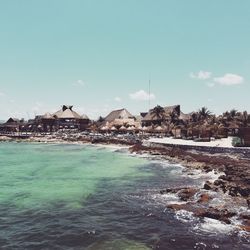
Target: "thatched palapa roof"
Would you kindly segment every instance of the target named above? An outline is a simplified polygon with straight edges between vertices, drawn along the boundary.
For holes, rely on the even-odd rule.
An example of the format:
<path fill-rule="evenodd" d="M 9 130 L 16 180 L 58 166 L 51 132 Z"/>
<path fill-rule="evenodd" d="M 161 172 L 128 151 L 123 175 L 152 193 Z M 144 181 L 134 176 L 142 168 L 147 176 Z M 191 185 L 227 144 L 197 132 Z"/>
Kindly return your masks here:
<path fill-rule="evenodd" d="M 82 118 L 80 119 L 89 120 L 89 117 L 85 114 L 84 114 L 80 117 Z"/>
<path fill-rule="evenodd" d="M 58 111 L 53 114 L 53 116 L 59 119 L 81 119 L 81 116 L 79 114 L 72 110 L 73 106 L 71 105 L 63 105 L 61 110 Z"/>
<path fill-rule="evenodd" d="M 47 119 L 50 120 L 48 119 L 54 120 L 55 119 L 52 114 L 51 114 L 47 112 L 48 113 L 45 113 L 42 117 L 42 119 Z"/>
<path fill-rule="evenodd" d="M 9 118 L 6 122 L 7 123 L 18 123 L 21 121 L 17 118 L 11 118 L 13 117 Z"/>
<path fill-rule="evenodd" d="M 192 117 L 191 114 L 184 114 L 184 113 L 180 111 L 179 119 L 184 121 L 188 121 L 191 120 Z"/>
<path fill-rule="evenodd" d="M 115 110 L 113 111 L 105 117 L 105 121 L 111 122 L 115 120 L 116 119 L 134 119 L 134 117 L 130 112 L 125 109 L 118 109 L 120 110 Z"/>

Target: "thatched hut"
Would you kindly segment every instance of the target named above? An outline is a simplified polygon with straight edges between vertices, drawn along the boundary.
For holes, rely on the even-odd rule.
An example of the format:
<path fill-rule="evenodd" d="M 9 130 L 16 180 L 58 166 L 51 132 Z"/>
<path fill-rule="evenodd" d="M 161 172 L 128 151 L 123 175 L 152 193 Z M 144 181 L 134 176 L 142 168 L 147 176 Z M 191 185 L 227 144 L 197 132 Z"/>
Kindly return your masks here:
<path fill-rule="evenodd" d="M 158 105 L 152 109 L 150 109 L 146 114 L 146 116 L 144 112 L 143 117 L 141 120 L 142 126 L 161 125 L 161 123 L 166 121 L 171 120 L 171 114 L 175 112 L 179 115 L 180 109 L 180 105 L 177 105 L 165 107 L 164 108 Z"/>
<path fill-rule="evenodd" d="M 121 120 L 122 123 L 122 120 L 131 119 L 135 121 L 135 118 L 127 109 L 123 108 L 124 109 L 115 110 L 109 113 L 104 119 L 105 122 L 111 122 L 109 123 L 119 120 Z"/>
<path fill-rule="evenodd" d="M 19 132 L 22 124 L 24 123 L 22 122 L 18 119 L 16 118 L 11 118 L 13 117 L 9 118 L 4 124 L 1 124 L 0 129 L 1 132 L 6 133 Z"/>
<path fill-rule="evenodd" d="M 73 106 L 71 105 L 63 105 L 61 109 L 53 114 L 54 117 L 56 118 L 57 128 L 76 129 L 80 129 L 80 124 L 81 116 L 76 112 L 72 110 Z"/>
<path fill-rule="evenodd" d="M 90 121 L 89 117 L 87 115 L 83 114 L 79 120 L 79 125 L 81 126 L 79 126 L 81 131 L 85 130 L 89 127 Z"/>
<path fill-rule="evenodd" d="M 56 124 L 56 120 L 54 116 L 48 112 L 44 114 L 41 118 L 41 125 L 44 132 L 52 132 L 55 128 Z"/>

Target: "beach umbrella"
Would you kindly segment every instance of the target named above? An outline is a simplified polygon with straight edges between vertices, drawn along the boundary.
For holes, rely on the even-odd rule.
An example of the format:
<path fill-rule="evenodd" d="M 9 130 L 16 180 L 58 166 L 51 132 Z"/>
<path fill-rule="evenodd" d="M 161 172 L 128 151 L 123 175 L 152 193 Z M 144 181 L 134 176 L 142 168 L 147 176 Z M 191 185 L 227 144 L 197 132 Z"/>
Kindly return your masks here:
<path fill-rule="evenodd" d="M 126 127 L 125 126 L 121 126 L 119 130 L 122 131 L 126 131 Z"/>
<path fill-rule="evenodd" d="M 112 126 L 111 129 L 111 131 L 117 131 L 117 128 L 114 126 Z"/>
<path fill-rule="evenodd" d="M 103 128 L 102 126 L 100 130 L 104 131 L 108 129 L 106 126 L 103 126 Z"/>
<path fill-rule="evenodd" d="M 132 131 L 136 128 L 132 126 L 131 126 L 127 128 L 127 131 Z"/>
<path fill-rule="evenodd" d="M 157 126 L 154 130 L 158 132 L 162 132 L 163 130 L 164 129 L 160 126 Z"/>

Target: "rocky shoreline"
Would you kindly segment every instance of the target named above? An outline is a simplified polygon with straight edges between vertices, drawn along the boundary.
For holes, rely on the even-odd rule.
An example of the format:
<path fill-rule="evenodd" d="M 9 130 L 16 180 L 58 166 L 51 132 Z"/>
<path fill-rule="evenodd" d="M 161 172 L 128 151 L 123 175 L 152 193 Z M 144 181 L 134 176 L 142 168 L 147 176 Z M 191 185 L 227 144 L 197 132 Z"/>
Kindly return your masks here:
<path fill-rule="evenodd" d="M 179 197 L 180 203 L 176 203 L 166 204 L 167 208 L 171 209 L 174 211 L 184 210 L 190 212 L 195 216 L 201 218 L 208 218 L 215 219 L 227 224 L 231 224 L 234 219 L 241 222 L 237 226 L 239 229 L 250 232 L 250 158 L 247 154 L 243 154 L 239 151 L 222 153 L 209 152 L 208 150 L 196 150 L 175 145 L 144 145 L 142 142 L 133 140 L 112 138 L 95 138 L 88 136 L 80 136 L 78 137 L 69 137 L 65 138 L 61 137 L 54 138 L 42 137 L 33 137 L 22 139 L 4 137 L 0 137 L 0 141 L 36 142 L 51 143 L 78 143 L 83 144 L 87 143 L 99 145 L 115 145 L 128 146 L 131 153 L 142 154 L 147 154 L 165 160 L 172 162 L 179 163 L 187 169 L 187 171 L 198 170 L 208 173 L 212 171 L 219 173 L 223 173 L 214 181 L 207 181 L 201 188 L 188 187 L 184 187 L 160 190 L 160 195 L 174 194 Z M 213 205 L 214 198 L 212 192 L 222 195 L 226 195 L 231 198 L 229 202 Z M 237 206 L 244 206 L 246 209 L 237 213 L 230 205 L 230 201 Z"/>
<path fill-rule="evenodd" d="M 239 229 L 250 232 L 250 158 L 242 157 L 241 153 L 229 154 L 209 154 L 211 153 L 192 150 L 186 150 L 177 146 L 146 146 L 142 144 L 137 144 L 129 149 L 132 153 L 143 154 L 148 154 L 160 157 L 169 161 L 180 163 L 183 166 L 188 170 L 200 170 L 206 173 L 213 171 L 217 173 L 223 173 L 214 181 L 208 181 L 200 188 L 189 187 L 173 188 L 168 188 L 164 190 L 160 190 L 160 195 L 175 194 L 179 197 L 180 202 L 176 203 L 166 204 L 167 207 L 175 211 L 184 210 L 192 213 L 195 217 L 216 219 L 230 225 L 234 219 L 240 222 L 237 226 Z M 224 203 L 213 204 L 213 192 L 222 195 L 229 197 L 230 202 Z M 236 206 L 246 207 L 244 211 L 237 212 L 230 204 L 231 201 Z"/>

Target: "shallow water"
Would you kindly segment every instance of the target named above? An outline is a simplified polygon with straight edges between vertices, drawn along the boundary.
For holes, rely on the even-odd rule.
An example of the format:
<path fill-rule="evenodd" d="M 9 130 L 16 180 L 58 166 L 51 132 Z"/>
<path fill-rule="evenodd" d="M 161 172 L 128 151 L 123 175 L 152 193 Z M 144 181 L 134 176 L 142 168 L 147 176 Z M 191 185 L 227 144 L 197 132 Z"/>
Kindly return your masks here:
<path fill-rule="evenodd" d="M 0 143 L 0 150 L 0 243 L 1 249 L 122 249 L 236 249 L 249 249 L 246 237 L 242 237 L 229 226 L 217 221 L 207 219 L 201 221 L 193 218 L 191 214 L 181 211 L 176 214 L 166 208 L 166 203 L 169 198 L 158 194 L 161 188 L 200 184 L 203 177 L 196 179 L 182 174 L 182 167 L 178 165 L 173 165 L 131 156 L 123 153 L 114 152 L 110 149 L 76 145 L 62 145 L 11 143 Z"/>

